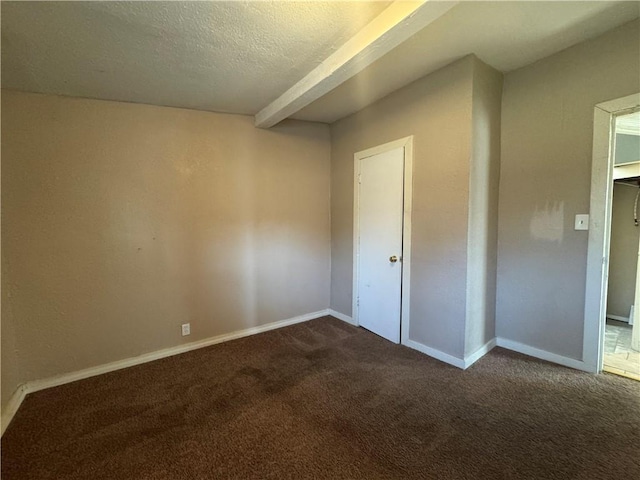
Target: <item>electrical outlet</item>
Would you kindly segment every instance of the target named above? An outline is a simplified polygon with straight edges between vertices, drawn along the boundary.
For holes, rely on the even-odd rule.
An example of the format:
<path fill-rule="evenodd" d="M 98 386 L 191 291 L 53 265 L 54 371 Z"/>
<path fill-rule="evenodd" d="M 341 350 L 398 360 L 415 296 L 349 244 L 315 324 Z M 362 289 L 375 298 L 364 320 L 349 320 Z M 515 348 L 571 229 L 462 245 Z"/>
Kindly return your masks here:
<path fill-rule="evenodd" d="M 190 323 L 185 323 L 187 324 L 182 324 L 181 328 L 182 330 L 182 336 L 185 336 L 190 335 Z"/>

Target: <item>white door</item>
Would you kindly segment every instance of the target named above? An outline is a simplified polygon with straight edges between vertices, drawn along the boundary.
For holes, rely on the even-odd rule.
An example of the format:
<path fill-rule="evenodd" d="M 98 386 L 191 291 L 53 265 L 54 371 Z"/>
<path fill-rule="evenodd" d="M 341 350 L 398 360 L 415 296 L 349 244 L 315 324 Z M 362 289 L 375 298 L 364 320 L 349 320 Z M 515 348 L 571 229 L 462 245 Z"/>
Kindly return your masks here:
<path fill-rule="evenodd" d="M 403 213 L 404 177 L 404 146 L 386 152 L 360 159 L 359 172 L 357 226 L 358 240 L 357 257 L 357 308 L 359 325 L 395 343 L 400 342 L 402 277 Z"/>

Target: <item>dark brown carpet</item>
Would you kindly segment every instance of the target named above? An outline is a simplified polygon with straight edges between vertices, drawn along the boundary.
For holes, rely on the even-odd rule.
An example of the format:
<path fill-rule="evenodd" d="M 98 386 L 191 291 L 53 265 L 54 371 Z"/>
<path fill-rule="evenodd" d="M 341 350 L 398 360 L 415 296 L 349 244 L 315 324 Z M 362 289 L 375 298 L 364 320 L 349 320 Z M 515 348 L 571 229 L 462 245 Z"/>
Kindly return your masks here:
<path fill-rule="evenodd" d="M 597 377 L 497 349 L 464 372 L 329 317 L 308 322 L 28 395 L 2 440 L 2 479 L 367 479 L 640 479 L 640 383 L 606 374 Z"/>

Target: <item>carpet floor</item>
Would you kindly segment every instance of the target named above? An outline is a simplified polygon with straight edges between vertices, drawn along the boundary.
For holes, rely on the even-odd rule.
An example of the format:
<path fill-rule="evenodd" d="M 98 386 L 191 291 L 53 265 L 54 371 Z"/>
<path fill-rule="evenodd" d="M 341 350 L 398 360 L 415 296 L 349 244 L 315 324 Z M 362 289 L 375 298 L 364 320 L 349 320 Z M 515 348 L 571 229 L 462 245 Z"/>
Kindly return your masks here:
<path fill-rule="evenodd" d="M 465 372 L 393 343 L 331 317 L 323 318 L 195 351 L 28 395 L 2 439 L 2 480 L 35 479 L 399 479 L 640 479 L 640 383 L 620 377 L 582 373 L 496 348 Z"/>

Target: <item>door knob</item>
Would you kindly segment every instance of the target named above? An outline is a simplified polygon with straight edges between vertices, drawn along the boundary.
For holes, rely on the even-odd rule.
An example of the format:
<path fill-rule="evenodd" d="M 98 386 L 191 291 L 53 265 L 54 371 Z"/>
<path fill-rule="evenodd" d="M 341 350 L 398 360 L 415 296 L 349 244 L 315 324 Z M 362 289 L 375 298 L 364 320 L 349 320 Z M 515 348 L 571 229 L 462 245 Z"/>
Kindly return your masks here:
<path fill-rule="evenodd" d="M 392 263 L 396 263 L 398 261 L 398 257 L 394 255 L 390 257 L 389 260 Z"/>

